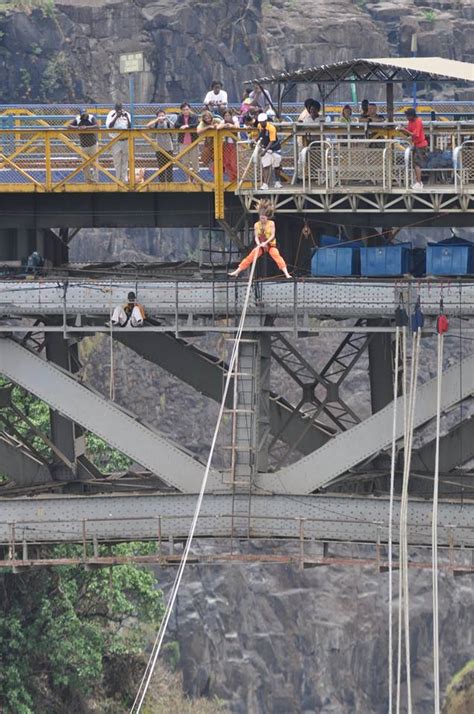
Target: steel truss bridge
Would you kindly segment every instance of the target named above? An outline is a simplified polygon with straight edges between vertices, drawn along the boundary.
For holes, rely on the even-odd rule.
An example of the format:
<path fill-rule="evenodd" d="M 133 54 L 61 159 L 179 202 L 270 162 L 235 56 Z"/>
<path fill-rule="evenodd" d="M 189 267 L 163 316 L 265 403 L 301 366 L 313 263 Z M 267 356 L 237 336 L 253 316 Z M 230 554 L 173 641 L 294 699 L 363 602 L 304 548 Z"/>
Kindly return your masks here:
<path fill-rule="evenodd" d="M 99 394 L 82 380 L 78 344 L 83 337 L 102 331 L 149 362 L 160 366 L 211 399 L 220 402 L 226 358 L 205 352 L 194 343 L 194 336 L 212 333 L 232 336 L 242 305 L 245 283 L 223 279 L 100 279 L 58 276 L 54 279 L 10 280 L 0 284 L 0 371 L 8 381 L 0 393 L 0 450 L 2 471 L 8 478 L 0 504 L 0 542 L 4 544 L 4 561 L 16 568 L 50 561 L 39 555 L 38 546 L 64 540 L 82 545 L 76 562 L 107 563 L 99 544 L 118 540 L 153 539 L 160 544 L 155 559 L 172 564 L 180 559 L 179 543 L 186 535 L 204 466 L 195 455 L 140 420 L 132 412 Z M 250 539 L 266 544 L 265 553 L 271 558 L 273 537 L 289 542 L 287 560 L 305 566 L 335 562 L 376 563 L 383 570 L 388 521 L 389 448 L 391 443 L 394 312 L 401 303 L 408 308 L 420 297 L 426 317 L 425 340 L 430 341 L 441 298 L 452 321 L 451 347 L 458 353 L 458 341 L 472 339 L 471 319 L 474 312 L 474 281 L 397 280 L 376 281 L 307 279 L 290 283 L 273 280 L 256 281 L 227 412 L 235 427 L 228 454 L 234 454 L 233 464 L 213 470 L 198 531 L 200 538 L 220 541 L 223 556 L 235 561 L 257 557 L 235 545 Z M 440 541 L 447 550 L 447 568 L 464 573 L 472 567 L 458 553 L 474 544 L 473 478 L 465 465 L 474 457 L 471 419 L 455 419 L 441 443 Z M 430 493 L 434 455 L 433 438 L 427 435 L 413 454 L 410 516 L 410 543 L 428 546 L 430 535 Z M 445 369 L 441 409 L 447 414 L 467 403 L 474 389 L 474 355 L 462 350 L 461 359 Z M 33 443 L 41 435 L 14 404 L 10 384 L 17 384 L 49 405 L 51 412 L 50 458 L 42 457 Z M 84 430 L 92 431 L 141 466 L 141 471 L 103 476 L 84 453 Z M 150 323 L 142 329 L 106 327 L 111 308 L 133 287 L 150 314 Z M 364 363 L 369 372 L 371 416 L 367 416 L 348 397 L 346 378 Z M 436 415 L 436 379 L 428 379 L 419 386 L 415 426 L 424 429 Z M 334 341 L 333 355 L 319 366 L 306 358 L 307 343 L 330 338 Z M 271 373 L 277 367 L 300 396 L 292 401 L 272 390 Z M 326 549 L 336 543 L 372 548 L 357 558 Z M 397 423 L 397 439 L 403 437 L 402 419 Z M 404 458 L 400 441 L 399 464 Z"/>
<path fill-rule="evenodd" d="M 205 467 L 197 456 L 85 382 L 78 348 L 83 337 L 103 333 L 219 404 L 227 365 L 226 355 L 204 349 L 195 339 L 207 335 L 233 337 L 242 307 L 245 285 L 212 266 L 187 270 L 136 268 L 132 278 L 117 268 L 110 275 L 68 266 L 68 247 L 80 229 L 92 226 L 207 226 L 224 230 L 227 242 L 242 251 L 249 242 L 250 215 L 259 196 L 270 196 L 277 208 L 278 231 L 284 254 L 294 258 L 302 220 L 313 217 L 336 224 L 391 227 L 401 225 L 472 225 L 474 185 L 473 124 L 437 122 L 429 126 L 431 148 L 449 152 L 453 167 L 428 173 L 424 192 L 411 191 L 412 170 L 403 137 L 393 135 L 393 126 L 371 127 L 380 134 L 366 138 L 362 129 L 337 126 L 282 127 L 284 188 L 262 193 L 259 161 L 251 146 L 233 131 L 213 130 L 182 151 L 177 141 L 167 167 L 155 165 L 157 131 L 138 128 L 114 138 L 100 128 L 97 156 L 85 156 L 73 131 L 18 123 L 0 131 L 0 256 L 17 264 L 32 242 L 48 260 L 48 271 L 30 279 L 6 278 L 0 282 L 0 372 L 5 380 L 0 390 L 0 473 L 7 477 L 0 489 L 1 564 L 17 568 L 48 562 L 48 546 L 55 541 L 78 544 L 77 562 L 96 564 L 113 562 L 101 548 L 118 540 L 155 540 L 157 560 L 172 563 L 178 561 Z M 362 559 L 383 569 L 388 525 L 388 500 L 393 404 L 395 310 L 402 304 L 409 312 L 419 297 L 426 317 L 423 354 L 429 355 L 441 298 L 450 320 L 449 357 L 443 380 L 442 411 L 446 418 L 441 447 L 440 542 L 446 550 L 446 566 L 457 572 L 468 572 L 472 564 L 466 558 L 474 542 L 473 479 L 468 463 L 474 458 L 474 428 L 468 416 L 474 385 L 474 357 L 471 353 L 474 282 L 470 280 L 318 280 L 301 277 L 291 282 L 261 278 L 254 283 L 248 319 L 226 407 L 228 427 L 223 436 L 221 467 L 213 469 L 198 530 L 200 544 L 210 541 L 229 559 L 286 558 L 303 566 L 355 560 L 346 548 L 359 546 Z M 429 547 L 434 444 L 430 424 L 436 413 L 436 380 L 427 372 L 419 387 L 415 423 L 419 435 L 413 455 L 409 520 L 410 544 Z M 105 475 L 86 457 L 84 432 L 91 431 L 129 457 L 135 466 L 126 473 Z M 122 302 L 130 288 L 136 291 L 150 318 L 142 330 L 106 327 L 112 307 Z M 49 434 L 41 433 L 17 404 L 11 391 L 16 384 L 46 403 L 51 413 Z M 112 145 L 124 137 L 128 144 L 130 173 L 126 182 L 116 179 L 111 154 Z M 237 179 L 233 181 L 224 173 L 224 138 L 236 139 Z M 188 163 L 187 151 L 200 151 L 205 139 L 212 142 L 214 166 Z M 403 455 L 401 418 L 397 425 L 398 446 L 396 488 L 399 494 Z M 362 401 L 352 395 L 349 379 L 363 373 Z M 316 364 L 309 348 L 324 344 L 325 358 Z M 86 183 L 83 168 L 95 162 L 95 183 Z M 195 558 L 210 558 L 207 547 L 196 550 Z M 172 168 L 172 181 L 160 181 L 166 168 Z M 287 556 L 277 549 L 284 539 Z"/>

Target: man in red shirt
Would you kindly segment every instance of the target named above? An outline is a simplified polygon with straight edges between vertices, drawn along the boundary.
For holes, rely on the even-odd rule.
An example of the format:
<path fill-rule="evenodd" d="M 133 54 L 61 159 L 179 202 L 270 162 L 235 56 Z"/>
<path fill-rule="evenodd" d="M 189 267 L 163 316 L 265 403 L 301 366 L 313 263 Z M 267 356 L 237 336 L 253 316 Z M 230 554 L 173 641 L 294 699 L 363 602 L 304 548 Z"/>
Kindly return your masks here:
<path fill-rule="evenodd" d="M 422 120 L 417 116 L 416 112 L 412 107 L 404 111 L 408 121 L 407 127 L 400 130 L 410 135 L 413 147 L 412 151 L 414 168 L 416 180 L 415 184 L 413 184 L 412 189 L 417 190 L 423 189 L 422 176 L 422 170 L 425 166 L 428 154 L 428 144 L 424 132 Z"/>

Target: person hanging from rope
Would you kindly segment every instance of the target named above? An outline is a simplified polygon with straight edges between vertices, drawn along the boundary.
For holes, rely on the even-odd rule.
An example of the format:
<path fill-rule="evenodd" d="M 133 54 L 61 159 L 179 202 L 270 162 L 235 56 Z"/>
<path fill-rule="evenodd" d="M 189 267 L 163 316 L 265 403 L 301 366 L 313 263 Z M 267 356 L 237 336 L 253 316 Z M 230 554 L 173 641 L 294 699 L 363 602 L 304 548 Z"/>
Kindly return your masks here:
<path fill-rule="evenodd" d="M 275 229 L 275 222 L 271 219 L 273 215 L 273 210 L 267 201 L 260 201 L 258 206 L 259 212 L 259 219 L 254 225 L 254 232 L 256 247 L 242 260 L 236 270 L 229 273 L 230 277 L 237 277 L 239 273 L 248 268 L 255 259 L 267 252 L 277 265 L 287 279 L 291 278 L 285 261 L 276 246 Z"/>
<path fill-rule="evenodd" d="M 136 296 L 134 292 L 130 291 L 127 297 L 127 301 L 124 305 L 115 307 L 111 321 L 113 325 L 123 327 L 130 323 L 131 327 L 142 327 L 146 316 L 144 308 L 141 304 L 136 301 Z"/>

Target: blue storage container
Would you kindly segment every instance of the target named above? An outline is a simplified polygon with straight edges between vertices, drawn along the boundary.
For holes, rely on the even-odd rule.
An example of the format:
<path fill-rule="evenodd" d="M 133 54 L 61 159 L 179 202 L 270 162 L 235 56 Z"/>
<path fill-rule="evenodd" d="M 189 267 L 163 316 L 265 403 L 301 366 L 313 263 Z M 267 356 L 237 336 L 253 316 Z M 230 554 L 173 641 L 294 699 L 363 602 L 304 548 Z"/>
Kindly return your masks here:
<path fill-rule="evenodd" d="M 360 261 L 359 248 L 352 245 L 345 246 L 341 245 L 337 246 L 321 248 L 315 250 L 311 261 L 311 274 L 314 276 L 351 276 L 360 274 Z"/>
<path fill-rule="evenodd" d="M 366 276 L 398 276 L 406 274 L 411 271 L 412 263 L 412 247 L 410 243 L 403 243 L 395 245 L 390 245 L 371 247 L 364 247 L 360 249 L 361 257 L 361 275 Z"/>
<path fill-rule="evenodd" d="M 428 244 L 427 249 L 427 261 L 426 272 L 430 275 L 463 275 L 472 274 L 474 271 L 473 246 L 467 241 L 460 241 L 456 243 L 447 241 L 434 244 Z"/>

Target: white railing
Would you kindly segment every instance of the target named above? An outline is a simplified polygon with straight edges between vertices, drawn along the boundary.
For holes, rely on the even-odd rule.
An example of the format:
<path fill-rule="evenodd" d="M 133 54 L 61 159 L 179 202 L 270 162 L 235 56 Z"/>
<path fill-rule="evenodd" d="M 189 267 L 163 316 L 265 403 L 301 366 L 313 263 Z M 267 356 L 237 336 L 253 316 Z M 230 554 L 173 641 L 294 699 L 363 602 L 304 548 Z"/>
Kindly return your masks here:
<path fill-rule="evenodd" d="M 409 190 L 414 182 L 413 153 L 409 137 L 392 137 L 368 136 L 362 133 L 360 125 L 344 133 L 335 125 L 316 126 L 308 125 L 302 133 L 299 128 L 282 126 L 278 128 L 282 139 L 282 170 L 290 179 L 280 190 L 287 192 L 299 191 L 310 192 L 340 191 L 349 189 L 386 192 Z M 456 138 L 455 132 L 449 134 L 450 148 L 446 150 L 443 138 L 447 136 L 445 131 L 438 136 L 432 129 L 431 143 L 434 147 L 428 151 L 427 165 L 422 169 L 426 185 L 437 183 L 446 191 L 472 190 L 474 183 L 474 141 L 468 133 Z M 262 182 L 261 155 L 250 142 L 238 142 L 238 188 L 258 190 Z M 459 145 L 455 145 L 455 139 L 461 140 Z"/>
<path fill-rule="evenodd" d="M 474 185 L 474 140 L 467 140 L 460 146 L 455 148 L 453 152 L 454 180 L 455 190 L 458 192 L 463 192 L 469 189 L 473 191 Z"/>

